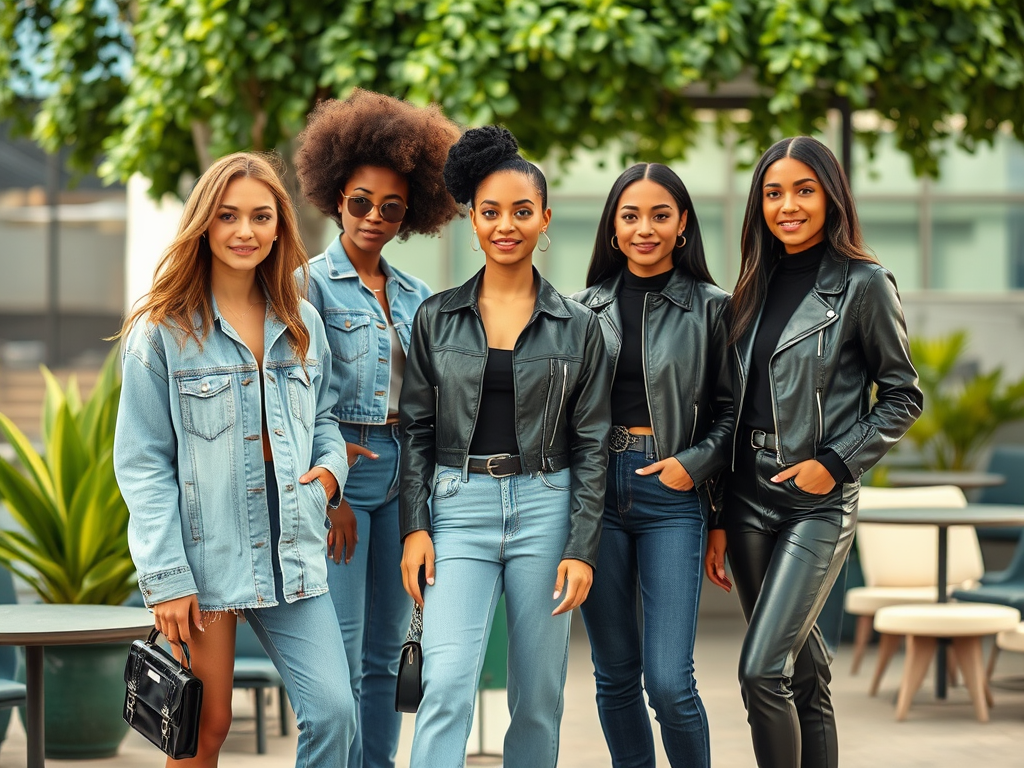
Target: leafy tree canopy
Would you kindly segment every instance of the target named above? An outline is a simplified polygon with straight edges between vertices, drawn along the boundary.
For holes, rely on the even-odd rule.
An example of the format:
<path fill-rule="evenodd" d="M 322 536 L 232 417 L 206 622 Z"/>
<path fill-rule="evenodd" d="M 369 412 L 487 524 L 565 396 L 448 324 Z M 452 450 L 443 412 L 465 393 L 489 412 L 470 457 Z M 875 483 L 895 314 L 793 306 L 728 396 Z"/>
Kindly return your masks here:
<path fill-rule="evenodd" d="M 0 116 L 29 115 L 25 83 L 42 85 L 42 103 L 32 117 L 34 135 L 46 150 L 69 147 L 72 165 L 85 170 L 105 155 L 102 174 L 112 181 L 139 171 L 154 182 L 154 192 L 177 191 L 182 176 L 196 172 L 212 157 L 243 148 L 286 148 L 317 99 L 345 96 L 356 85 L 419 102 L 439 101 L 452 118 L 466 124 L 504 122 L 536 158 L 615 143 L 629 159 L 670 160 L 681 157 L 695 141 L 693 86 L 715 89 L 737 82 L 750 94 L 748 120 L 719 120 L 757 149 L 781 136 L 816 130 L 836 99 L 847 99 L 853 109 L 874 109 L 919 173 L 935 174 L 948 136 L 969 149 L 992 139 L 1002 124 L 1024 140 L 1024 6 L 1017 0 L 651 0 L 67 0 L 5 0 L 0 9 L 0 35 L 9 43 L 0 48 Z"/>

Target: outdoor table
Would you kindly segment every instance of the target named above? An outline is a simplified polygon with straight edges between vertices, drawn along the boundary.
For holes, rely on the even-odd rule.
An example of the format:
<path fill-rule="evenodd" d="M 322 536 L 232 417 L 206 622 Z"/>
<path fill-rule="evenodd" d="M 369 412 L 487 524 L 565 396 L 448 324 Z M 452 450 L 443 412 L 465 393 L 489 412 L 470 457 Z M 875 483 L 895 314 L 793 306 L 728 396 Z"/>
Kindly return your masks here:
<path fill-rule="evenodd" d="M 937 601 L 944 604 L 949 600 L 947 592 L 948 552 L 948 526 L 965 525 L 977 527 L 998 527 L 1024 525 L 1024 505 L 969 504 L 963 508 L 885 508 L 865 509 L 858 511 L 858 522 L 911 525 L 932 525 L 938 528 L 937 583 Z M 940 699 L 946 698 L 946 641 L 940 640 L 936 655 L 936 696 Z"/>
<path fill-rule="evenodd" d="M 44 750 L 44 697 L 43 646 L 55 646 L 91 644 L 131 640 L 147 636 L 154 624 L 152 615 L 147 609 L 117 606 L 54 604 L 28 604 L 24 605 L 0 605 L 0 645 L 24 646 L 26 650 L 27 725 L 27 768 L 43 768 L 45 763 Z"/>
<path fill-rule="evenodd" d="M 888 473 L 888 481 L 894 487 L 916 487 L 946 485 L 952 485 L 967 490 L 999 486 L 1005 484 L 1006 479 L 1003 475 L 985 472 L 952 471 L 934 470 L 894 470 Z"/>

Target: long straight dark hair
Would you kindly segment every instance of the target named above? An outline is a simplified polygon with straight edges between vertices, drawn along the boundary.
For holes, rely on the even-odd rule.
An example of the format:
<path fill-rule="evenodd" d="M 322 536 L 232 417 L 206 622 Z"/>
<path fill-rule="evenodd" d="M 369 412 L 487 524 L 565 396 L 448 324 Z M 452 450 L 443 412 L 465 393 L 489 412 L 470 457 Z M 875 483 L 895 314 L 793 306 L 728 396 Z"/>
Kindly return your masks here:
<path fill-rule="evenodd" d="M 592 256 L 587 275 L 586 286 L 590 287 L 618 273 L 627 267 L 627 260 L 620 250 L 614 249 L 610 243 L 615 233 L 615 219 L 620 197 L 626 188 L 639 180 L 648 179 L 662 186 L 674 199 L 682 213 L 688 211 L 687 227 L 684 233 L 686 240 L 684 246 L 673 248 L 672 259 L 676 269 L 684 269 L 697 279 L 711 284 L 715 283 L 707 267 L 699 221 L 688 191 L 679 176 L 666 165 L 655 163 L 638 163 L 625 170 L 613 184 L 601 215 Z"/>
<path fill-rule="evenodd" d="M 768 229 L 763 210 L 763 187 L 765 174 L 772 164 L 783 158 L 793 158 L 809 166 L 817 176 L 826 194 L 827 203 L 824 229 L 830 250 L 848 258 L 878 263 L 876 258 L 865 247 L 854 201 L 847 178 L 835 155 L 821 142 L 811 137 L 799 136 L 781 140 L 770 147 L 763 155 L 755 168 L 742 226 L 740 274 L 730 302 L 731 325 L 729 343 L 734 344 L 751 325 L 764 300 L 771 271 L 784 252 L 783 243 Z"/>

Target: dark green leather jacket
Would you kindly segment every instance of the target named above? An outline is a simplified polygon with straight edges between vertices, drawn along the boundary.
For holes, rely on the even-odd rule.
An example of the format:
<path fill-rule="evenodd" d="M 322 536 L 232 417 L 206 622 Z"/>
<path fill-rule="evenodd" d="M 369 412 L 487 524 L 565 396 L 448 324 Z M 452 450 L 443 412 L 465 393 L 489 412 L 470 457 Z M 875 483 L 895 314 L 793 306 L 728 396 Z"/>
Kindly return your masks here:
<path fill-rule="evenodd" d="M 570 531 L 562 559 L 577 559 L 596 566 L 604 501 L 608 433 L 610 428 L 610 370 L 596 315 L 574 301 L 562 296 L 534 270 L 537 294 L 534 312 L 516 342 L 512 356 L 516 396 L 516 428 L 520 458 L 527 473 L 551 472 L 571 468 Z M 416 313 L 400 402 L 401 423 L 405 434 L 401 458 L 400 525 L 402 538 L 415 530 L 430 530 L 429 500 L 435 464 L 460 468 L 464 464 L 476 424 L 487 355 L 487 341 L 477 302 L 483 270 L 464 285 L 429 297 Z"/>
<path fill-rule="evenodd" d="M 734 424 L 731 359 L 727 346 L 728 333 L 724 316 L 729 295 L 716 286 L 694 279 L 688 272 L 676 269 L 661 293 L 647 296 L 645 308 L 643 348 L 644 370 L 650 415 L 658 461 L 673 456 L 683 465 L 702 494 L 702 500 L 713 521 L 720 504 L 712 503 L 715 482 L 720 471 L 728 465 Z M 573 296 L 598 314 L 614 372 L 622 342 L 622 329 L 617 300 L 622 279 L 621 273 Z"/>
<path fill-rule="evenodd" d="M 778 438 L 777 461 L 783 467 L 812 458 L 825 449 L 831 449 L 844 461 L 854 481 L 858 481 L 906 432 L 922 412 L 923 396 L 911 358 L 903 311 L 893 276 L 879 264 L 845 257 L 828 250 L 822 259 L 814 287 L 798 306 L 782 333 L 770 363 L 770 381 L 775 429 Z M 737 413 L 741 413 L 757 325 L 756 321 L 735 345 L 735 390 L 738 394 Z M 872 383 L 877 385 L 876 402 L 871 404 Z"/>

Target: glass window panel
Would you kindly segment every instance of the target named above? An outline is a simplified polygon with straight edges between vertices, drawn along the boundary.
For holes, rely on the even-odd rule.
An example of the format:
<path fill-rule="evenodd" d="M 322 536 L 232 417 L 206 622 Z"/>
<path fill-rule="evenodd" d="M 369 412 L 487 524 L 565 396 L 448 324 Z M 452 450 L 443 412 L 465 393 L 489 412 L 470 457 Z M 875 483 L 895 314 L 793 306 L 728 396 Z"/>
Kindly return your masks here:
<path fill-rule="evenodd" d="M 3 246 L 0 250 L 0 274 L 4 275 L 0 283 L 0 305 L 4 314 L 43 311 L 45 305 L 46 287 L 46 225 L 36 221 L 26 221 L 19 215 L 24 209 L 0 208 L 0 242 Z"/>
<path fill-rule="evenodd" d="M 915 202 L 900 203 L 863 201 L 858 204 L 858 212 L 866 244 L 872 250 L 883 265 L 892 272 L 901 291 L 921 289 L 921 247 L 919 231 L 919 208 Z"/>
<path fill-rule="evenodd" d="M 932 256 L 930 264 L 930 288 L 963 292 L 998 292 L 1020 287 L 1024 262 L 1024 204 L 982 203 L 968 204 L 935 202 L 932 211 Z"/>
<path fill-rule="evenodd" d="M 552 242 L 550 249 L 546 253 L 534 252 L 534 262 L 545 278 L 560 292 L 570 295 L 585 288 L 586 274 L 593 250 L 598 225 L 605 199 L 597 197 L 586 200 L 563 200 L 553 197 L 551 204 L 553 215 L 548 231 Z M 540 244 L 545 244 L 542 236 Z"/>

